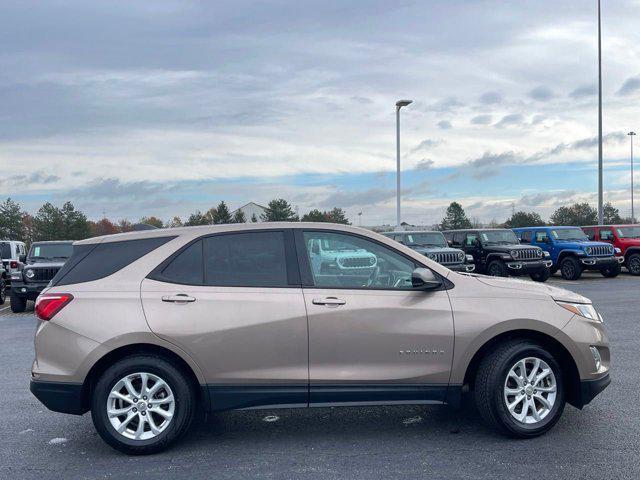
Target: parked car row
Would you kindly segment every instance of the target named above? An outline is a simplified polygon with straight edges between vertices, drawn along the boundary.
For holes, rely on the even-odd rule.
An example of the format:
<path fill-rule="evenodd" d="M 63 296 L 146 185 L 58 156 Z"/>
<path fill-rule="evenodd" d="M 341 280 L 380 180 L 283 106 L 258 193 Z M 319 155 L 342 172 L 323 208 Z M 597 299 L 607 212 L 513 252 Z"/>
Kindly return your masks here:
<path fill-rule="evenodd" d="M 578 280 L 584 271 L 597 271 L 607 278 L 617 277 L 623 266 L 633 275 L 640 275 L 640 225 L 576 226 L 544 226 L 509 229 L 465 229 L 440 232 L 432 231 L 394 231 L 383 234 L 455 271 L 473 272 L 494 276 L 528 276 L 535 281 L 543 282 L 559 271 L 565 280 Z"/>

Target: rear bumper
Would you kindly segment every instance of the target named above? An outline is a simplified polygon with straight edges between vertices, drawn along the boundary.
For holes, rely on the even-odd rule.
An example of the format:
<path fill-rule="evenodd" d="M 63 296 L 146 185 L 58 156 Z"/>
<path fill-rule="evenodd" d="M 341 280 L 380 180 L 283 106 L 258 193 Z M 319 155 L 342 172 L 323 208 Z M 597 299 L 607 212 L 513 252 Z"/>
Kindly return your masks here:
<path fill-rule="evenodd" d="M 581 258 L 580 260 L 582 264 L 585 269 L 592 269 L 597 270 L 608 267 L 613 266 L 624 263 L 624 257 L 608 256 L 610 257 L 589 257 Z"/>
<path fill-rule="evenodd" d="M 593 380 L 582 380 L 580 383 L 580 393 L 581 397 L 580 399 L 581 407 L 588 404 L 611 383 L 610 375 L 608 373 L 600 378 Z"/>
<path fill-rule="evenodd" d="M 81 415 L 88 411 L 88 407 L 84 405 L 83 385 L 74 383 L 51 382 L 31 380 L 30 385 L 30 390 L 35 397 L 50 410 L 57 412 L 70 414 Z"/>

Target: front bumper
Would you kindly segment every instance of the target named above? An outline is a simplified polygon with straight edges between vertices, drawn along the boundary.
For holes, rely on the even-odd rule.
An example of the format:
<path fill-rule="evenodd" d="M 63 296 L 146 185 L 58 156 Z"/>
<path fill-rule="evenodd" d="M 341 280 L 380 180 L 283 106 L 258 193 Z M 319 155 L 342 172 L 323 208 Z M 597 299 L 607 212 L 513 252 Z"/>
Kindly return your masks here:
<path fill-rule="evenodd" d="M 611 381 L 609 373 L 608 373 L 600 378 L 592 380 L 582 380 L 580 383 L 580 400 L 581 406 L 587 405 L 612 382 Z"/>
<path fill-rule="evenodd" d="M 543 270 L 552 266 L 552 260 L 539 260 L 537 261 L 507 261 L 505 262 L 511 273 L 516 275 L 521 274 L 527 274 L 539 272 Z"/>
<path fill-rule="evenodd" d="M 463 272 L 470 273 L 474 271 L 475 269 L 475 265 L 473 264 L 454 264 L 452 265 L 443 265 L 445 266 L 449 269 L 456 272 Z"/>
<path fill-rule="evenodd" d="M 593 269 L 597 270 L 615 265 L 624 263 L 624 257 L 609 256 L 605 257 L 585 257 L 580 259 L 582 264 L 585 269 Z"/>
<path fill-rule="evenodd" d="M 88 406 L 84 403 L 83 385 L 74 383 L 51 382 L 31 380 L 30 385 L 30 390 L 37 399 L 51 411 L 70 414 L 81 415 L 88 411 Z"/>
<path fill-rule="evenodd" d="M 27 283 L 23 281 L 14 280 L 11 287 L 12 291 L 19 297 L 26 298 L 30 300 L 35 300 L 42 291 L 47 287 L 48 283 L 39 282 Z"/>

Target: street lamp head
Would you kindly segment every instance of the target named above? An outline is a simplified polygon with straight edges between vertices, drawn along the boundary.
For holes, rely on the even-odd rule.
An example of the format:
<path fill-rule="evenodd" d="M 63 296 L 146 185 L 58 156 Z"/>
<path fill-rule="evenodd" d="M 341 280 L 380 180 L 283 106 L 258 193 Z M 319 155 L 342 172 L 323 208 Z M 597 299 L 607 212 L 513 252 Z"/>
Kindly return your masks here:
<path fill-rule="evenodd" d="M 396 107 L 399 108 L 406 106 L 407 106 L 412 103 L 413 103 L 413 100 L 408 100 L 404 99 L 406 100 L 400 100 L 396 102 Z"/>
<path fill-rule="evenodd" d="M 633 136 L 637 135 L 636 134 L 635 132 L 631 131 L 626 135 Z"/>

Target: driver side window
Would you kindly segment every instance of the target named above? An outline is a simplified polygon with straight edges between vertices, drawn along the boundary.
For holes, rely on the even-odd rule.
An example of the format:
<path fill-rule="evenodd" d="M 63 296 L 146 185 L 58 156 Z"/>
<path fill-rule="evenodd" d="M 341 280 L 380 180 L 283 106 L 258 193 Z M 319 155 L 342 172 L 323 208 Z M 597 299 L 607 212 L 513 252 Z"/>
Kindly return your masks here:
<path fill-rule="evenodd" d="M 413 261 L 387 247 L 355 235 L 316 231 L 305 231 L 304 236 L 304 243 L 307 247 L 307 255 L 315 287 L 333 288 L 407 289 L 412 289 L 411 275 L 416 266 Z M 313 248 L 316 244 L 321 248 Z"/>

